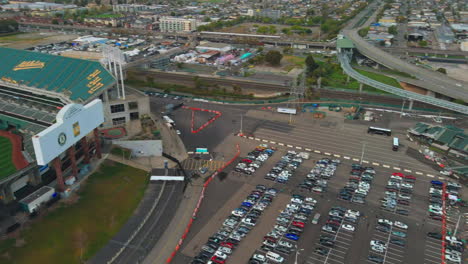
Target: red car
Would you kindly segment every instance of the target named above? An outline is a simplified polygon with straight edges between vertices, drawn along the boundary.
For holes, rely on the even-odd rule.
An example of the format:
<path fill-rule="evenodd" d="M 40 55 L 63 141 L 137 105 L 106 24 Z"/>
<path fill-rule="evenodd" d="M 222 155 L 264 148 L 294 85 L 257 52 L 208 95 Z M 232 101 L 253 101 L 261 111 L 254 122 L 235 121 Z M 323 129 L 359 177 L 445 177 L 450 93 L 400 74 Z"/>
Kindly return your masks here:
<path fill-rule="evenodd" d="M 248 163 L 248 164 L 252 163 L 252 160 L 248 159 L 242 159 L 243 164 L 244 163 Z"/>
<path fill-rule="evenodd" d="M 265 235 L 264 240 L 272 241 L 270 242 L 276 243 L 277 241 L 277 239 L 270 236 L 266 236 Z"/>
<path fill-rule="evenodd" d="M 393 176 L 404 177 L 406 176 L 404 174 L 399 172 L 394 172 L 396 173 L 392 173 Z"/>
<path fill-rule="evenodd" d="M 220 246 L 231 248 L 231 249 L 234 248 L 234 244 L 232 243 L 226 242 L 222 242 L 221 241 Z"/>
<path fill-rule="evenodd" d="M 305 227 L 305 224 L 302 222 L 297 221 L 293 221 L 292 224 L 294 226 L 295 226 L 303 228 Z"/>
<path fill-rule="evenodd" d="M 211 262 L 212 261 L 218 264 L 225 264 L 225 260 L 222 259 L 216 256 L 214 256 L 211 258 Z"/>
<path fill-rule="evenodd" d="M 404 177 L 408 179 L 411 179 L 416 180 L 416 177 L 415 177 L 411 175 L 405 175 Z"/>

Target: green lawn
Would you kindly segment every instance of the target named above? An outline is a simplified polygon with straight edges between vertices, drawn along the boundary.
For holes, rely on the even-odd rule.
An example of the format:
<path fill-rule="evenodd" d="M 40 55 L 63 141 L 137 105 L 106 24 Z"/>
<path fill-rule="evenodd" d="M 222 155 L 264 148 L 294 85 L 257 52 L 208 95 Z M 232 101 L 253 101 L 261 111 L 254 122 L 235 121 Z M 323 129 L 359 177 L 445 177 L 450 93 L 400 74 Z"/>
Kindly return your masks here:
<path fill-rule="evenodd" d="M 13 163 L 12 158 L 12 146 L 11 142 L 8 138 L 0 136 L 0 179 L 1 179 L 10 175 L 16 171 L 16 168 Z"/>
<path fill-rule="evenodd" d="M 28 228 L 22 231 L 20 236 L 25 244 L 17 248 L 13 246 L 11 240 L 5 240 L 0 243 L 0 263 L 18 264 L 41 263 L 62 264 L 83 263 L 89 259 L 115 235 L 133 213 L 140 201 L 148 183 L 147 173 L 122 164 L 105 161 L 98 172 L 94 173 L 82 187 L 79 193 L 79 200 L 73 204 L 69 205 L 62 204 L 55 210 L 33 224 Z M 83 260 L 79 260 L 81 255 Z"/>
<path fill-rule="evenodd" d="M 356 71 L 357 71 L 363 75 L 382 83 L 384 83 L 398 88 L 402 88 L 399 83 L 399 82 L 394 79 L 390 77 L 372 72 L 363 71 L 363 70 L 356 69 Z"/>

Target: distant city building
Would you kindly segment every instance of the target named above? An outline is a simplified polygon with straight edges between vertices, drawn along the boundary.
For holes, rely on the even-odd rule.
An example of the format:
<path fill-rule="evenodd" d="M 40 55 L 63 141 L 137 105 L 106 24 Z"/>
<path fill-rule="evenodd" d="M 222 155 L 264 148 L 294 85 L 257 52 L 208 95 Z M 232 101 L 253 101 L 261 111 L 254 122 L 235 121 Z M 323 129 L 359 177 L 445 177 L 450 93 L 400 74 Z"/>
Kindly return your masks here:
<path fill-rule="evenodd" d="M 200 52 L 217 51 L 223 54 L 232 50 L 233 48 L 231 45 L 223 43 L 206 42 L 205 40 L 205 42 L 201 42 L 200 45 L 196 47 L 196 49 L 199 53 Z"/>
<path fill-rule="evenodd" d="M 262 17 L 267 17 L 275 20 L 281 18 L 281 12 L 280 10 L 264 9 L 260 9 L 262 10 L 257 10 L 256 14 L 254 15 Z"/>
<path fill-rule="evenodd" d="M 161 33 L 162 32 L 190 32 L 196 30 L 197 24 L 197 23 L 195 19 L 189 19 L 173 17 L 162 17 L 160 20 L 160 25 L 159 25 Z"/>
<path fill-rule="evenodd" d="M 116 12 L 131 13 L 135 13 L 139 11 L 144 11 L 149 9 L 149 6 L 145 5 L 127 4 L 121 4 L 117 5 L 113 5 L 113 11 Z"/>
<path fill-rule="evenodd" d="M 3 10 L 13 10 L 17 11 L 22 9 L 37 10 L 53 10 L 70 9 L 77 8 L 77 5 L 69 4 L 64 5 L 64 4 L 51 3 L 43 2 L 36 2 L 32 3 L 26 2 L 20 3 L 16 2 L 18 3 L 7 4 L 1 6 Z"/>

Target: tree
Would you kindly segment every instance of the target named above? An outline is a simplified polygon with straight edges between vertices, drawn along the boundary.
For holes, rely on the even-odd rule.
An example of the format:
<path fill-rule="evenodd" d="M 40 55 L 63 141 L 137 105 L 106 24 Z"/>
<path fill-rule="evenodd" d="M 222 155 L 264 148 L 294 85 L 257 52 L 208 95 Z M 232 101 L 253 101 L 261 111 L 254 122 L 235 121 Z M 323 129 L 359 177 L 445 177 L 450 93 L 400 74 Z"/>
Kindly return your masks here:
<path fill-rule="evenodd" d="M 279 51 L 273 50 L 271 50 L 266 53 L 265 58 L 266 62 L 273 66 L 278 66 L 280 63 L 283 56 Z"/>
<path fill-rule="evenodd" d="M 428 42 L 424 40 L 420 40 L 422 41 L 419 41 L 418 45 L 419 43 L 419 46 L 423 47 L 427 47 L 428 46 Z"/>
<path fill-rule="evenodd" d="M 369 29 L 369 27 L 367 27 L 360 29 L 358 32 L 359 36 L 363 37 L 367 36 Z"/>
<path fill-rule="evenodd" d="M 397 29 L 397 27 L 393 25 L 394 26 L 390 26 L 388 29 L 388 33 L 393 34 L 391 35 L 396 35 L 398 34 Z"/>
<path fill-rule="evenodd" d="M 15 20 L 7 19 L 5 20 L 0 20 L 0 33 L 7 33 L 14 32 L 18 31 L 18 24 Z"/>
<path fill-rule="evenodd" d="M 307 70 L 307 75 L 311 75 L 312 72 L 320 66 L 315 62 L 315 61 L 312 55 L 310 53 L 306 58 L 305 63 Z"/>
<path fill-rule="evenodd" d="M 437 71 L 444 74 L 447 74 L 447 70 L 444 68 L 438 68 Z"/>
<path fill-rule="evenodd" d="M 51 23 L 52 21 L 52 24 L 56 25 L 60 24 L 59 23 L 57 19 L 52 19 Z"/>
<path fill-rule="evenodd" d="M 289 47 L 284 47 L 283 50 L 283 54 L 292 54 L 293 50 L 293 48 Z"/>

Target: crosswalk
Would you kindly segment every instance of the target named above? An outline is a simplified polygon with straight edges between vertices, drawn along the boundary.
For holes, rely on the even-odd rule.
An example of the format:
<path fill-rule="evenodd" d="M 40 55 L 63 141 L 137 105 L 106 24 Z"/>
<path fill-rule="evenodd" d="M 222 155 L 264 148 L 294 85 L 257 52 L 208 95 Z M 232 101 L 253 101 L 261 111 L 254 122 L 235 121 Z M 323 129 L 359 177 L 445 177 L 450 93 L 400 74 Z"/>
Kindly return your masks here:
<path fill-rule="evenodd" d="M 225 162 L 223 161 L 211 160 L 196 159 L 191 158 L 184 160 L 182 163 L 183 167 L 187 170 L 198 170 L 204 167 L 206 167 L 209 171 L 213 171 L 218 169 L 224 166 Z"/>

